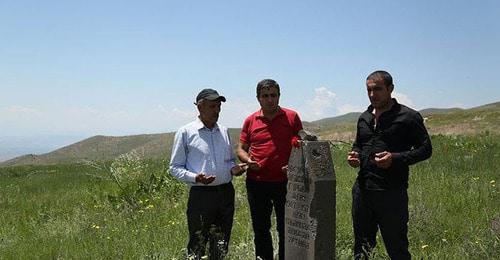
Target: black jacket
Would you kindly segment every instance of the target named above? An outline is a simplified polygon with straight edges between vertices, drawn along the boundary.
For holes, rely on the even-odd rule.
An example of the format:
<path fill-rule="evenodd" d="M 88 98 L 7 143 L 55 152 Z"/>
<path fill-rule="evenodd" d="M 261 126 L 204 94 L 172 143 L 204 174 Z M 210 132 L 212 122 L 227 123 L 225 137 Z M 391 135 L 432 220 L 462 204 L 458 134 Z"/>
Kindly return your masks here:
<path fill-rule="evenodd" d="M 357 180 L 361 189 L 374 190 L 388 190 L 406 188 L 408 187 L 408 180 L 409 166 L 430 157 L 432 153 L 432 145 L 421 115 L 416 111 L 401 104 L 397 103 L 396 99 L 393 99 L 394 103 L 390 110 L 383 112 L 379 117 L 376 127 L 373 113 L 373 107 L 369 106 L 367 110 L 358 118 L 356 139 L 353 145 L 353 150 L 359 153 L 361 162 L 360 169 Z M 383 151 L 387 151 L 392 153 L 392 165 L 387 169 L 378 168 L 374 162 L 374 154 Z"/>

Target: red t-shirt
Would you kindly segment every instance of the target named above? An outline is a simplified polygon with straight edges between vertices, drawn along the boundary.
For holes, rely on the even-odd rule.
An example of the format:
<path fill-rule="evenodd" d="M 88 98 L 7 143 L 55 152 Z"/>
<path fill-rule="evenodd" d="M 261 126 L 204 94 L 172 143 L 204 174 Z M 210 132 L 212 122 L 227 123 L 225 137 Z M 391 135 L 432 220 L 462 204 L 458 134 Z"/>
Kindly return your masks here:
<path fill-rule="evenodd" d="M 261 167 L 259 171 L 253 171 L 248 169 L 247 174 L 247 178 L 257 181 L 274 182 L 282 182 L 287 180 L 286 174 L 282 171 L 282 167 L 288 164 L 292 146 L 291 141 L 292 137 L 297 135 L 302 128 L 302 123 L 297 113 L 292 110 L 280 107 L 277 115 L 270 121 L 262 115 L 261 109 L 252 114 L 245 119 L 240 136 L 240 142 L 249 145 L 249 154 L 253 159 L 259 163 Z"/>

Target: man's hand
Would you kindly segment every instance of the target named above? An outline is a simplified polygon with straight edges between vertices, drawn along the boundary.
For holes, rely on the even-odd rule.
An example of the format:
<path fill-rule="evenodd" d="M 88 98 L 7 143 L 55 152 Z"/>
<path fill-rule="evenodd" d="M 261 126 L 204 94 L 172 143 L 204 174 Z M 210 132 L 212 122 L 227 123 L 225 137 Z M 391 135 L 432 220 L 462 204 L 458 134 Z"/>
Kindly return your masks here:
<path fill-rule="evenodd" d="M 231 175 L 235 176 L 239 176 L 243 174 L 248 168 L 247 163 L 240 163 L 231 168 Z"/>
<path fill-rule="evenodd" d="M 256 171 L 260 170 L 260 165 L 256 160 L 255 162 L 253 157 L 250 157 L 248 161 L 247 162 L 247 166 L 252 170 Z"/>
<path fill-rule="evenodd" d="M 387 151 L 382 151 L 384 152 L 376 153 L 375 156 L 375 162 L 377 166 L 377 167 L 385 169 L 389 168 L 392 164 L 392 153 L 391 153 Z"/>
<path fill-rule="evenodd" d="M 288 165 L 286 165 L 281 168 L 281 169 L 283 173 L 287 174 L 288 172 Z"/>
<path fill-rule="evenodd" d="M 354 168 L 356 168 L 360 166 L 359 152 L 352 151 L 348 153 L 347 161 L 350 166 Z"/>
<path fill-rule="evenodd" d="M 201 183 L 206 185 L 211 183 L 215 180 L 215 176 L 214 175 L 210 175 L 208 176 L 203 173 L 199 173 L 196 177 L 196 181 L 197 183 Z"/>

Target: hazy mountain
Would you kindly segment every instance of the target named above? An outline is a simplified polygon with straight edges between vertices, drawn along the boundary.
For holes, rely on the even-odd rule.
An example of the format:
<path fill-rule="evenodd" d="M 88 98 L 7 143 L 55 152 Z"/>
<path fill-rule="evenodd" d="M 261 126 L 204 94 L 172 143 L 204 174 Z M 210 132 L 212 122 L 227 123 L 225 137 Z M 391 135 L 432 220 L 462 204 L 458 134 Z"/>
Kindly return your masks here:
<path fill-rule="evenodd" d="M 80 162 L 88 160 L 111 160 L 124 153 L 135 150 L 147 157 L 158 158 L 167 155 L 167 147 L 171 146 L 173 137 L 173 133 L 166 133 L 164 134 L 136 135 L 119 137 L 109 136 L 95 136 L 56 150 L 52 152 L 39 155 L 30 154 L 15 158 L 2 163 L 2 165 L 37 164 L 52 164 L 63 163 Z"/>
<path fill-rule="evenodd" d="M 115 137 L 111 136 L 95 136 L 44 154 L 37 155 L 31 154 L 22 156 L 0 163 L 0 166 L 35 164 L 52 164 L 81 162 L 87 160 L 111 160 L 124 153 L 134 150 L 146 158 L 169 158 L 173 139 L 174 133 L 165 133 L 161 134 L 150 134 Z M 463 134 L 467 135 L 488 132 L 492 134 L 500 134 L 500 102 L 497 102 L 469 109 L 439 109 L 433 108 L 420 111 L 425 118 L 426 126 L 431 134 Z M 356 121 L 360 113 L 349 113 L 342 116 L 327 118 L 310 122 L 303 122 L 306 129 L 315 133 L 323 140 L 331 140 L 352 141 L 354 137 Z M 230 129 L 230 135 L 234 144 L 238 142 L 240 129 Z"/>
<path fill-rule="evenodd" d="M 461 109 L 446 113 L 425 114 L 426 125 L 431 133 L 438 134 L 461 134 L 470 135 L 482 132 L 486 132 L 496 134 L 500 134 L 500 102 L 488 104 L 468 109 Z"/>
<path fill-rule="evenodd" d="M 491 103 L 476 107 L 469 109 L 472 110 L 496 110 L 500 109 L 500 102 L 493 102 L 495 103 Z"/>
<path fill-rule="evenodd" d="M 421 115 L 425 117 L 425 116 L 434 114 L 445 114 L 455 112 L 462 111 L 465 109 L 459 108 L 447 108 L 443 109 L 437 108 L 427 108 L 429 109 L 425 109 L 418 111 L 422 114 Z"/>
<path fill-rule="evenodd" d="M 36 136 L 6 136 L 0 137 L 0 162 L 22 155 L 30 153 L 37 154 L 41 154 L 49 152 L 73 143 L 82 139 L 82 136 L 54 135 L 38 135 Z"/>
<path fill-rule="evenodd" d="M 359 112 L 352 112 L 340 116 L 327 118 L 322 119 L 310 122 L 313 123 L 311 124 L 318 125 L 324 127 L 326 127 L 332 125 L 338 124 L 355 123 L 359 117 L 361 113 Z"/>
<path fill-rule="evenodd" d="M 125 136 L 95 136 L 61 148 L 51 152 L 39 155 L 33 154 L 29 154 L 17 157 L 13 159 L 0 163 L 0 166 L 25 165 L 33 164 L 42 165 L 65 163 L 82 162 L 96 160 L 100 160 L 104 161 L 113 159 L 120 155 L 134 150 L 140 154 L 143 158 L 162 158 L 169 159 L 173 140 L 175 133 L 170 133 L 137 135 Z M 229 129 L 230 137 L 236 145 L 238 141 L 240 129 Z"/>

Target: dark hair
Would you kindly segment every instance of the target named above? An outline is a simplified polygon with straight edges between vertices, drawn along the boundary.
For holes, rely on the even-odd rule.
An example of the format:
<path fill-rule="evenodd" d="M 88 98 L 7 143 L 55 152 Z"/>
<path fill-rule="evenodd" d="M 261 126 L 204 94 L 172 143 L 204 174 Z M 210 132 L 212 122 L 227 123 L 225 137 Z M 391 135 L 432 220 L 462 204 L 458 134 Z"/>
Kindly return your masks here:
<path fill-rule="evenodd" d="M 280 93 L 280 89 L 279 85 L 275 80 L 269 79 L 263 79 L 265 80 L 261 80 L 257 85 L 256 91 L 257 93 L 257 97 L 259 97 L 262 90 L 262 89 L 267 88 L 271 88 L 273 87 L 277 89 L 278 91 L 278 96 Z"/>
<path fill-rule="evenodd" d="M 384 81 L 384 84 L 388 87 L 393 86 L 393 80 L 391 75 L 387 72 L 382 70 L 378 70 L 378 71 L 373 72 L 368 76 L 366 80 L 374 80 L 380 78 Z"/>

